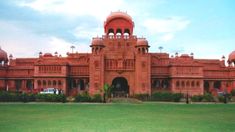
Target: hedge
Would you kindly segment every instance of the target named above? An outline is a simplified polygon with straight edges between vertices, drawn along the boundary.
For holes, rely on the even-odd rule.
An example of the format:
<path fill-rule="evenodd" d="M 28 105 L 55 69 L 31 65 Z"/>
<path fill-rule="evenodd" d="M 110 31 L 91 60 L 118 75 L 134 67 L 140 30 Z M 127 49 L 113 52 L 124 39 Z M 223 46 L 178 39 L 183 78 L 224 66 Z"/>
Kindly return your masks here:
<path fill-rule="evenodd" d="M 75 102 L 100 102 L 104 101 L 102 100 L 102 96 L 100 94 L 96 94 L 92 96 L 91 96 L 86 92 L 84 93 L 79 93 L 75 98 Z"/>
<path fill-rule="evenodd" d="M 177 93 L 163 92 L 157 92 L 153 94 L 152 93 L 151 100 L 154 101 L 170 101 L 179 102 L 182 97 L 183 99 L 183 94 L 181 93 Z"/>
<path fill-rule="evenodd" d="M 33 94 L 19 93 L 8 92 L 4 91 L 0 91 L 0 102 L 31 102 L 35 101 L 44 102 L 66 102 L 66 96 L 64 95 L 48 94 L 35 94 L 37 95 Z"/>

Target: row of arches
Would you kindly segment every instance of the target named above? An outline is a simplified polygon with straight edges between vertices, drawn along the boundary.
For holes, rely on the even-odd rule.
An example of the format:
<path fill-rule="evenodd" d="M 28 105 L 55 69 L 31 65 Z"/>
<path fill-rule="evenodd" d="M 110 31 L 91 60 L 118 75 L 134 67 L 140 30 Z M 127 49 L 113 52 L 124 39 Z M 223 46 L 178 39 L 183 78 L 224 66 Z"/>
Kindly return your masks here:
<path fill-rule="evenodd" d="M 148 53 L 148 48 L 146 47 L 138 47 L 138 52 L 139 54 L 143 54 Z"/>
<path fill-rule="evenodd" d="M 213 81 L 210 85 L 210 82 L 208 81 L 204 81 L 204 89 L 206 92 L 210 92 L 210 88 L 212 85 L 213 88 L 218 90 L 221 89 L 222 83 L 221 85 L 221 81 Z"/>
<path fill-rule="evenodd" d="M 196 81 L 192 80 L 193 81 L 187 80 L 188 81 L 183 80 L 181 81 L 176 81 L 176 88 L 183 87 L 181 88 L 187 87 L 188 88 L 193 87 L 191 88 L 196 87 L 200 87 L 200 81 Z"/>
<path fill-rule="evenodd" d="M 108 30 L 108 34 L 106 35 L 111 36 L 130 36 L 130 30 L 129 29 L 125 29 L 123 30 L 119 28 L 118 27 L 115 31 L 113 28 L 111 28 Z"/>
<path fill-rule="evenodd" d="M 60 86 L 64 83 L 60 80 L 37 80 L 37 84 L 39 87 L 43 87 L 41 86 L 46 87 L 51 87 L 54 86 L 52 87 Z"/>
<path fill-rule="evenodd" d="M 168 89 L 170 85 L 170 84 L 168 79 L 162 79 L 164 80 L 157 79 L 153 79 L 152 82 L 152 88 L 157 88 L 161 89 L 159 88 Z"/>
<path fill-rule="evenodd" d="M 88 81 L 87 79 L 71 79 L 70 82 L 70 88 L 78 88 L 80 90 L 86 90 L 87 87 L 88 89 L 88 84 L 89 86 Z"/>

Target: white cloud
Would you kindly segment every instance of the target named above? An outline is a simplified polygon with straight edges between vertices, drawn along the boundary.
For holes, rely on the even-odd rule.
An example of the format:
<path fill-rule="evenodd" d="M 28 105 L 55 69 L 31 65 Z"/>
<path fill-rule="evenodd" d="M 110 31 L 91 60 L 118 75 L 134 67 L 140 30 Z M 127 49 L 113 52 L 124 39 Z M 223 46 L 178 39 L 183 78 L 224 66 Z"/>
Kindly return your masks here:
<path fill-rule="evenodd" d="M 30 2 L 22 2 L 21 1 L 20 6 L 29 7 L 42 13 L 45 13 L 62 14 L 66 16 L 73 16 L 71 17 L 78 16 L 83 16 L 87 15 L 88 16 L 92 16 L 99 19 L 103 21 L 107 15 L 107 13 L 108 13 L 114 10 L 121 10 L 118 8 L 123 7 L 125 7 L 126 3 L 125 5 L 124 0 L 78 0 L 34 0 Z"/>
<path fill-rule="evenodd" d="M 162 19 L 153 19 L 155 18 L 146 19 L 144 23 L 144 27 L 152 33 L 166 33 L 180 31 L 186 28 L 190 23 L 190 21 L 182 18 L 183 17 L 170 17 L 172 18 Z"/>
<path fill-rule="evenodd" d="M 76 47 L 75 51 L 82 52 L 90 52 L 90 50 L 89 43 L 72 43 L 68 42 L 64 39 L 53 36 L 42 36 L 35 34 L 29 30 L 16 24 L 12 23 L 8 21 L 0 21 L 0 44 L 1 48 L 7 52 L 9 56 L 9 54 L 13 54 L 14 59 L 15 58 L 24 57 L 38 57 L 38 53 L 41 52 L 45 53 L 48 52 L 53 54 L 56 51 L 63 56 L 67 56 L 66 55 L 67 52 L 71 51 L 70 47 L 71 45 L 75 45 Z"/>
<path fill-rule="evenodd" d="M 48 42 L 48 49 L 47 51 L 51 53 L 54 53 L 56 51 L 63 56 L 66 56 L 67 52 L 71 52 L 71 49 L 70 48 L 72 45 L 76 47 L 75 48 L 74 52 L 85 53 L 89 52 L 90 50 L 89 44 L 77 43 L 71 43 L 64 40 L 60 38 L 55 37 L 51 37 L 49 41 Z"/>
<path fill-rule="evenodd" d="M 89 39 L 90 41 L 92 37 L 100 36 L 100 38 L 103 33 L 103 27 L 92 28 L 81 26 L 77 26 L 74 31 L 74 35 L 78 38 L 85 39 Z"/>
<path fill-rule="evenodd" d="M 174 38 L 174 34 L 172 33 L 166 33 L 168 34 L 164 34 L 161 38 L 161 41 L 167 41 L 165 42 L 172 40 Z"/>

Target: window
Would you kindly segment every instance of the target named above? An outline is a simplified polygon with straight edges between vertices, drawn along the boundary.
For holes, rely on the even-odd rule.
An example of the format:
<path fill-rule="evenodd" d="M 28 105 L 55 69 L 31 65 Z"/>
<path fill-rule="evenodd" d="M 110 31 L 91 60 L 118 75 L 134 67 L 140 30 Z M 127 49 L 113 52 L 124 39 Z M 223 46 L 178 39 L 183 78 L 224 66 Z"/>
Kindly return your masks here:
<path fill-rule="evenodd" d="M 41 81 L 39 79 L 37 82 L 38 86 L 41 86 Z"/>
<path fill-rule="evenodd" d="M 53 86 L 56 86 L 56 82 L 57 81 L 53 80 Z"/>
<path fill-rule="evenodd" d="M 190 86 L 190 82 L 188 80 L 186 83 L 187 88 L 188 87 Z"/>
<path fill-rule="evenodd" d="M 191 87 L 194 87 L 195 86 L 195 82 L 193 80 L 191 83 Z"/>
<path fill-rule="evenodd" d="M 49 79 L 48 84 L 48 86 L 51 86 L 51 81 Z"/>
<path fill-rule="evenodd" d="M 46 86 L 46 82 L 47 81 L 43 80 L 43 86 Z"/>
<path fill-rule="evenodd" d="M 185 82 L 183 80 L 181 83 L 182 87 L 185 87 Z"/>
<path fill-rule="evenodd" d="M 196 83 L 197 88 L 198 87 L 200 86 L 200 82 L 198 80 Z"/>
<path fill-rule="evenodd" d="M 216 89 L 220 89 L 221 87 L 221 81 L 215 81 L 214 84 L 214 88 Z"/>
<path fill-rule="evenodd" d="M 58 82 L 58 85 L 62 85 L 62 83 L 60 79 Z"/>
<path fill-rule="evenodd" d="M 179 87 L 180 86 L 180 82 L 178 80 L 176 83 L 176 87 Z"/>
<path fill-rule="evenodd" d="M 169 84 L 168 80 L 163 80 L 162 83 L 162 88 L 164 88 L 164 89 L 168 88 Z"/>

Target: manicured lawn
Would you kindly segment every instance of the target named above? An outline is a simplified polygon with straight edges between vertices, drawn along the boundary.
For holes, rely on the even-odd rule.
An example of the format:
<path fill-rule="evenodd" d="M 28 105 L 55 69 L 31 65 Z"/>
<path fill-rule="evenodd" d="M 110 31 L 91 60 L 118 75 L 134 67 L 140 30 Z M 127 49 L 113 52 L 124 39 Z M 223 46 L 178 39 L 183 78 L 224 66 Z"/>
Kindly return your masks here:
<path fill-rule="evenodd" d="M 61 131 L 65 132 L 69 131 L 80 132 L 123 132 L 149 132 L 147 131 L 156 132 L 182 132 L 180 131 L 189 132 L 224 132 L 235 131 L 235 104 L 192 104 L 188 105 L 184 104 L 149 103 L 137 104 L 80 104 L 76 103 L 74 104 L 48 104 L 38 103 L 18 104 L 0 103 L 0 132 L 6 132 L 10 131 L 15 132 L 19 131 L 26 132 L 36 131 L 54 132 Z"/>

